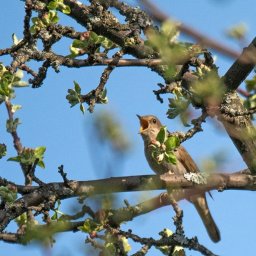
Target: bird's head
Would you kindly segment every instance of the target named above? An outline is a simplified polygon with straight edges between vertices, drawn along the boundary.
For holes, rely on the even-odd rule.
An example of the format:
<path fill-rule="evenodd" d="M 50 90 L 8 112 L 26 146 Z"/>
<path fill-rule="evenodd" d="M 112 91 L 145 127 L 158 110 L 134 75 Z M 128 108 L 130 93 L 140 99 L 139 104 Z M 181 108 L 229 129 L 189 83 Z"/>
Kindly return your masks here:
<path fill-rule="evenodd" d="M 143 116 L 137 115 L 138 119 L 139 117 L 140 124 L 140 128 L 139 132 L 144 140 L 155 140 L 157 135 L 160 130 L 162 126 L 162 125 L 158 118 L 152 115 L 147 115 Z"/>

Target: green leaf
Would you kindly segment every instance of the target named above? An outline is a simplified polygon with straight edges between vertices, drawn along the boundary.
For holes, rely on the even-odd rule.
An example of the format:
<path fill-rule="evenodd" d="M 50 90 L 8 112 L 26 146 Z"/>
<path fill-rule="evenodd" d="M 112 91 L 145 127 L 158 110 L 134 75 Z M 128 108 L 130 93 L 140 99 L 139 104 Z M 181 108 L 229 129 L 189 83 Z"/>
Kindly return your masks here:
<path fill-rule="evenodd" d="M 167 134 L 167 130 L 166 126 L 165 126 L 161 127 L 161 128 L 158 134 L 157 135 L 156 140 L 160 142 L 160 144 L 163 144 L 165 142 Z"/>
<path fill-rule="evenodd" d="M 93 231 L 100 231 L 102 229 L 102 225 L 101 225 L 94 221 L 90 218 L 87 218 L 84 223 L 83 226 L 79 227 L 80 230 L 86 233 L 91 233 Z"/>
<path fill-rule="evenodd" d="M 57 220 L 58 219 L 58 215 L 56 211 L 55 211 L 51 218 L 51 220 Z"/>
<path fill-rule="evenodd" d="M 177 29 L 178 23 L 171 20 L 167 20 L 163 22 L 161 26 L 161 31 L 168 39 L 172 41 L 176 38 L 178 34 L 178 30 Z"/>
<path fill-rule="evenodd" d="M 55 11 L 50 10 L 48 14 L 49 14 L 49 16 L 48 20 L 47 25 L 54 24 L 56 24 L 59 20 L 59 18 L 57 12 Z"/>
<path fill-rule="evenodd" d="M 45 169 L 45 165 L 43 161 L 41 160 L 42 161 L 38 161 L 37 165 L 42 168 Z"/>
<path fill-rule="evenodd" d="M 73 82 L 75 86 L 75 91 L 79 94 L 81 94 L 81 88 L 79 84 L 75 81 L 73 81 Z"/>
<path fill-rule="evenodd" d="M 49 2 L 47 6 L 48 10 L 56 10 L 58 6 L 58 5 L 57 1 L 53 1 Z"/>
<path fill-rule="evenodd" d="M 166 67 L 164 70 L 164 76 L 166 79 L 170 79 L 174 77 L 176 73 L 176 65 L 171 63 L 172 64 L 170 64 L 167 66 Z"/>
<path fill-rule="evenodd" d="M 173 152 L 167 152 L 169 153 L 165 152 L 165 159 L 168 163 L 175 164 L 177 163 L 177 161 L 176 157 Z"/>
<path fill-rule="evenodd" d="M 63 5 L 63 8 L 62 6 L 61 11 L 65 14 L 70 14 L 71 12 L 71 10 L 69 6 L 67 5 Z"/>
<path fill-rule="evenodd" d="M 95 32 L 91 31 L 90 30 L 90 35 L 89 39 L 94 43 L 98 43 L 99 38 L 97 37 L 99 37 Z"/>
<path fill-rule="evenodd" d="M 127 238 L 126 237 L 122 237 L 121 239 L 122 243 L 122 247 L 123 247 L 125 253 L 128 253 L 131 249 L 131 247 L 129 243 Z"/>
<path fill-rule="evenodd" d="M 185 127 L 189 127 L 192 126 L 188 123 L 189 119 L 189 115 L 190 117 L 189 112 L 186 108 L 186 110 L 180 113 L 180 119 L 182 123 Z"/>
<path fill-rule="evenodd" d="M 247 25 L 246 24 L 242 22 L 242 23 L 236 25 L 227 31 L 227 35 L 232 38 L 235 39 L 239 40 L 243 40 L 245 38 L 246 34 L 248 31 Z"/>
<path fill-rule="evenodd" d="M 7 159 L 7 161 L 11 161 L 20 162 L 20 156 L 15 156 L 17 157 L 11 157 Z"/>
<path fill-rule="evenodd" d="M 19 227 L 27 223 L 27 213 L 26 212 L 18 216 L 15 220 L 15 221 L 18 225 Z"/>
<path fill-rule="evenodd" d="M 11 110 L 13 114 L 14 113 L 18 110 L 22 108 L 22 106 L 20 105 L 12 105 L 12 106 Z"/>
<path fill-rule="evenodd" d="M 72 47 L 77 48 L 86 48 L 90 45 L 89 44 L 88 40 L 82 40 L 84 41 L 76 39 L 72 42 Z"/>
<path fill-rule="evenodd" d="M 6 145 L 2 143 L 0 143 L 0 159 L 6 155 L 7 149 Z"/>
<path fill-rule="evenodd" d="M 255 91 L 256 89 L 256 75 L 251 79 L 245 80 L 246 88 L 248 92 Z"/>
<path fill-rule="evenodd" d="M 17 194 L 16 192 L 12 190 L 7 187 L 3 186 L 0 186 L 0 195 L 1 199 L 5 201 L 10 203 L 14 202 L 17 198 Z"/>
<path fill-rule="evenodd" d="M 42 146 L 34 149 L 30 148 L 23 148 L 23 150 L 18 156 L 12 157 L 9 158 L 8 161 L 12 161 L 19 162 L 25 165 L 29 166 L 33 166 L 33 164 L 37 161 L 38 161 L 37 165 L 43 168 L 45 168 L 44 161 L 43 163 L 44 153 L 46 149 L 46 148 Z"/>
<path fill-rule="evenodd" d="M 38 161 L 37 165 L 42 168 L 44 169 L 45 167 L 45 165 L 43 161 L 45 150 L 46 152 L 46 147 L 42 146 L 35 148 L 34 151 L 34 155 L 35 159 L 38 159 Z"/>
<path fill-rule="evenodd" d="M 178 137 L 174 136 L 170 136 L 170 138 L 169 136 L 165 142 L 166 150 L 167 152 L 172 151 L 180 145 L 180 139 Z"/>
<path fill-rule="evenodd" d="M 7 132 L 11 133 L 16 131 L 17 130 L 17 126 L 21 123 L 20 122 L 18 118 L 16 118 L 13 120 L 8 119 L 6 122 L 6 126 Z"/>
<path fill-rule="evenodd" d="M 81 102 L 80 97 L 82 96 L 80 95 L 81 89 L 78 83 L 74 81 L 75 88 L 73 89 L 68 89 L 68 94 L 66 95 L 66 99 L 67 99 L 71 106 L 72 107 Z"/>
<path fill-rule="evenodd" d="M 185 111 L 188 107 L 190 103 L 190 101 L 185 99 L 182 97 L 178 98 L 170 98 L 169 101 L 169 108 L 167 112 L 168 118 L 172 119 L 179 115 L 181 113 Z"/>
<path fill-rule="evenodd" d="M 41 159 L 43 156 L 46 150 L 46 147 L 44 146 L 39 146 L 41 147 L 36 147 L 34 151 L 35 155 L 38 159 Z"/>
<path fill-rule="evenodd" d="M 85 109 L 83 104 L 81 102 L 80 107 L 80 109 L 83 114 L 85 113 Z"/>

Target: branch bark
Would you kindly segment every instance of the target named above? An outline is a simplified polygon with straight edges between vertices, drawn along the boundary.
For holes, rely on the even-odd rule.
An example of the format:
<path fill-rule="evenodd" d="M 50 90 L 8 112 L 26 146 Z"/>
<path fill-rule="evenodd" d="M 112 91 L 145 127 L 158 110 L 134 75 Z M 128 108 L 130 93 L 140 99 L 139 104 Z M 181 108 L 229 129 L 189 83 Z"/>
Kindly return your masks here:
<path fill-rule="evenodd" d="M 133 176 L 123 177 L 118 177 L 99 180 L 87 181 L 71 181 L 67 184 L 60 182 L 50 183 L 40 186 L 32 186 L 28 189 L 32 192 L 20 198 L 0 211 L 0 231 L 4 230 L 10 222 L 26 211 L 31 207 L 46 203 L 50 200 L 65 199 L 83 195 L 88 197 L 93 195 L 111 193 L 125 192 L 138 191 L 157 190 L 169 188 L 189 190 L 189 193 L 202 193 L 200 192 L 215 189 L 220 191 L 234 189 L 256 191 L 256 176 L 254 176 L 240 172 L 231 174 L 218 173 L 210 175 L 207 179 L 207 184 L 196 185 L 186 179 L 181 175 L 166 175 L 161 177 L 154 175 Z M 186 198 L 187 191 L 175 194 L 175 200 L 177 201 Z M 144 204 L 141 214 L 154 209 L 148 204 Z M 22 191 L 26 191 L 25 187 Z M 2 182 L 0 179 L 0 186 Z M 2 180 L 4 181 L 6 185 L 6 180 Z M 15 184 L 11 183 L 13 187 Z M 159 205 L 159 203 L 154 205 Z"/>
<path fill-rule="evenodd" d="M 228 114 L 228 112 L 239 112 L 241 113 L 246 111 L 245 106 L 244 108 L 243 103 L 238 95 L 235 91 L 253 69 L 255 65 L 256 61 L 256 37 L 252 42 L 243 52 L 226 73 L 223 78 L 223 80 L 228 90 L 223 99 L 221 106 L 222 109 L 227 109 L 227 113 L 223 113 L 218 116 L 218 118 L 224 126 L 229 136 L 238 150 L 242 157 L 244 161 L 254 175 L 256 172 L 256 141 L 255 139 L 256 131 L 250 119 L 250 115 L 244 116 L 239 116 L 233 117 Z"/>

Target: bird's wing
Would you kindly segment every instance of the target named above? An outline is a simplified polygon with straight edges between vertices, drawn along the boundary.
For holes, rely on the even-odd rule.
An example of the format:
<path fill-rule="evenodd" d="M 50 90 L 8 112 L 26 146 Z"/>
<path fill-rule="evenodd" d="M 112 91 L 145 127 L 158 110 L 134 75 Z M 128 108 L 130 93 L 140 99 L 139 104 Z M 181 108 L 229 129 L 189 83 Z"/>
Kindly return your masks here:
<path fill-rule="evenodd" d="M 193 160 L 189 154 L 183 146 L 179 146 L 177 149 L 176 154 L 175 154 L 178 161 L 184 166 L 187 171 L 188 172 L 192 172 L 194 173 L 199 172 L 199 169 L 196 164 Z"/>

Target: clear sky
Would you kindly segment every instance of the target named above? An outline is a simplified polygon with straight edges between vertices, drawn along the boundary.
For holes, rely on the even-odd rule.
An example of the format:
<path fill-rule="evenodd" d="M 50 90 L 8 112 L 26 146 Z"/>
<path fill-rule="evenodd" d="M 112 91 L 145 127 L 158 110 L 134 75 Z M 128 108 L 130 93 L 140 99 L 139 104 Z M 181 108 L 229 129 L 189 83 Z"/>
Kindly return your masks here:
<path fill-rule="evenodd" d="M 57 168 L 60 164 L 64 165 L 70 179 L 88 180 L 106 177 L 106 172 L 101 172 L 100 168 L 96 170 L 92 164 L 90 154 L 98 154 L 92 150 L 93 139 L 86 134 L 91 126 L 93 115 L 87 113 L 83 116 L 77 107 L 71 109 L 65 98 L 68 88 L 73 88 L 73 80 L 78 81 L 85 93 L 98 84 L 103 67 L 92 67 L 76 69 L 61 68 L 59 75 L 50 70 L 42 88 L 36 89 L 29 88 L 17 90 L 15 102 L 24 106 L 17 114 L 22 123 L 17 130 L 25 147 L 34 147 L 43 145 L 47 147 L 45 161 L 46 169 L 37 171 L 40 178 L 47 182 L 54 181 L 62 181 L 57 172 Z M 132 147 L 127 156 L 122 168 L 115 170 L 113 176 L 147 174 L 152 174 L 144 157 L 142 140 L 138 134 L 139 125 L 136 114 L 156 114 L 171 131 L 186 130 L 178 120 L 168 120 L 165 115 L 167 108 L 167 102 L 161 104 L 156 101 L 152 91 L 162 79 L 148 69 L 139 67 L 115 69 L 107 84 L 109 104 L 105 106 L 96 106 L 96 113 L 104 109 L 111 111 L 116 115 L 131 140 Z M 181 202 L 181 206 L 184 211 L 184 227 L 188 236 L 197 235 L 200 242 L 217 254 L 222 256 L 237 255 L 254 255 L 256 250 L 256 240 L 254 232 L 256 225 L 255 215 L 256 207 L 256 197 L 254 192 L 228 191 L 219 194 L 216 190 L 213 194 L 214 200 L 208 199 L 211 211 L 221 232 L 222 240 L 217 244 L 213 244 L 209 238 L 198 215 L 192 205 L 187 202 Z M 225 36 L 225 31 L 233 25 L 244 22 L 248 25 L 248 44 L 255 35 L 255 1 L 251 0 L 244 1 L 234 0 L 219 1 L 215 0 L 200 0 L 160 1 L 154 1 L 163 10 L 172 17 L 225 44 L 236 50 L 241 50 L 240 46 Z M 209 120 L 204 126 L 204 131 L 185 143 L 186 147 L 200 167 L 204 166 L 203 162 L 219 152 L 226 155 L 226 163 L 221 167 L 221 171 L 238 171 L 244 169 L 245 165 L 231 141 L 220 126 L 215 122 Z M 8 244 L 0 242 L 1 254 L 39 256 L 46 255 L 84 255 L 85 246 L 82 244 L 86 236 L 77 234 L 57 234 L 57 241 L 52 250 L 47 250 L 35 244 L 27 247 Z M 1 5 L 0 28 L 0 48 L 9 47 L 11 43 L 11 34 L 15 33 L 20 39 L 22 36 L 22 25 L 24 13 L 24 1 L 10 0 Z M 135 219 L 132 224 L 128 223 L 121 226 L 125 230 L 131 228 L 136 233 L 146 236 L 156 234 L 166 227 L 173 228 L 171 218 L 173 214 L 171 207 L 166 207 Z M 8 146 L 8 156 L 0 160 L 0 176 L 21 184 L 23 180 L 18 165 L 12 162 L 6 162 L 7 157 L 15 155 L 10 137 L 5 130 L 6 110 L 2 104 L 0 110 L 1 124 L 0 128 L 1 142 L 5 142 Z M 214 53 L 219 70 L 220 75 L 224 74 L 234 61 L 217 53 Z M 132 193 L 121 195 L 132 204 L 141 201 L 143 197 L 153 195 L 159 192 L 143 194 L 137 193 Z M 66 42 L 57 49 L 63 54 L 67 54 L 70 42 Z M 63 211 L 70 208 L 72 200 L 68 200 L 63 206 Z M 62 22 L 68 25 L 77 25 L 62 16 Z M 8 58 L 4 57 L 0 60 L 8 65 Z M 158 255 L 157 250 L 147 255 Z M 200 255 L 192 251 L 188 255 Z M 9 230 L 16 230 L 13 225 Z M 138 249 L 138 245 L 133 246 Z"/>

